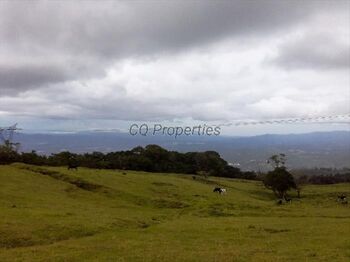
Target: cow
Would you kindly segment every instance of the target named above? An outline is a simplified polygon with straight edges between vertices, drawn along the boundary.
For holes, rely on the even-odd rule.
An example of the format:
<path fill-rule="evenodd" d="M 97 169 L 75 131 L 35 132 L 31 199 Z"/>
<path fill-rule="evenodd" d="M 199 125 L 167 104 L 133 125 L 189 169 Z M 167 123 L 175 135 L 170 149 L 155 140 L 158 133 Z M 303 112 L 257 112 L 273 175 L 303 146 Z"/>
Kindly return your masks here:
<path fill-rule="evenodd" d="M 220 194 L 226 194 L 226 189 L 224 188 L 215 187 L 213 191 L 214 192 L 218 192 Z"/>
<path fill-rule="evenodd" d="M 341 202 L 343 204 L 347 204 L 348 203 L 347 198 L 345 194 L 340 194 L 342 195 L 338 196 L 338 202 Z"/>
<path fill-rule="evenodd" d="M 74 163 L 76 164 L 71 163 L 69 165 L 68 163 L 68 168 L 66 169 L 70 170 L 74 170 L 73 169 L 77 171 L 78 169 L 78 164 Z"/>
<path fill-rule="evenodd" d="M 343 201 L 345 199 L 346 201 L 346 195 L 344 194 L 340 194 L 342 195 L 338 195 L 338 199 L 339 201 Z"/>

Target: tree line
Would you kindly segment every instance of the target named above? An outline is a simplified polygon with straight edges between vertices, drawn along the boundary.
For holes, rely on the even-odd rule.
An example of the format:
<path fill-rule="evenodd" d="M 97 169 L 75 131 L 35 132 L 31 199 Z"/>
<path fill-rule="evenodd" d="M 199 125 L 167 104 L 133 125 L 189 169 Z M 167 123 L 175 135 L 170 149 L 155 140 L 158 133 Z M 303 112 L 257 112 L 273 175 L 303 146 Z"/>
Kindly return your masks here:
<path fill-rule="evenodd" d="M 309 169 L 300 169 L 292 170 L 291 172 L 296 179 L 296 181 L 300 184 L 327 184 L 346 183 L 350 183 L 350 168 L 343 168 L 339 169 L 335 168 L 311 168 L 313 169 L 307 168 Z"/>
<path fill-rule="evenodd" d="M 346 173 L 340 173 L 324 175 L 302 175 L 297 177 L 296 180 L 299 184 L 317 184 L 322 185 L 329 184 L 346 183 L 350 183 L 350 172 Z"/>
<path fill-rule="evenodd" d="M 34 151 L 30 152 L 23 152 L 19 153 L 12 147 L 5 144 L 0 146 L 0 164 L 7 164 L 18 162 L 35 165 L 60 166 L 76 165 L 84 167 L 100 169 L 116 169 L 155 172 L 173 173 L 196 174 L 206 177 L 209 176 L 215 176 L 265 181 L 267 188 L 274 178 L 284 177 L 284 181 L 290 180 L 291 188 L 295 187 L 292 180 L 285 167 L 285 156 L 282 154 L 272 156 L 269 160 L 275 172 L 269 172 L 265 174 L 248 171 L 243 171 L 236 167 L 231 166 L 214 151 L 181 153 L 174 151 L 169 151 L 157 145 L 149 145 L 145 147 L 138 146 L 130 150 L 105 153 L 96 152 L 80 154 L 72 153 L 67 151 L 49 155 L 49 156 L 39 154 Z M 330 184 L 350 182 L 350 169 L 339 170 L 322 168 L 324 169 L 299 170 L 291 171 L 297 185 L 308 184 Z"/>
<path fill-rule="evenodd" d="M 15 162 L 19 162 L 36 165 L 59 166 L 77 165 L 84 167 L 100 169 L 114 169 L 131 170 L 153 172 L 175 173 L 196 174 L 207 176 L 216 176 L 233 178 L 252 179 L 257 179 L 257 173 L 249 171 L 241 171 L 239 168 L 231 166 L 214 151 L 181 153 L 174 151 L 169 151 L 157 145 L 148 145 L 144 147 L 139 146 L 131 150 L 105 153 L 96 152 L 80 154 L 72 153 L 67 151 L 47 156 L 37 154 L 35 151 L 18 153 L 10 148 L 4 146 L 0 146 L 0 164 L 9 164 Z"/>

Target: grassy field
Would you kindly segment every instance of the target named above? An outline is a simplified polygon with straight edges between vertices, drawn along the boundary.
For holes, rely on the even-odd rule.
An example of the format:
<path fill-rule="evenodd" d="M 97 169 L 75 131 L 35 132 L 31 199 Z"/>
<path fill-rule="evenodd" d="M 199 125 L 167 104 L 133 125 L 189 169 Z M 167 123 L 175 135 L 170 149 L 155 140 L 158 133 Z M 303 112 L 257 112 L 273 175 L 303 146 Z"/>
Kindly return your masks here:
<path fill-rule="evenodd" d="M 128 171 L 95 170 L 82 168 L 77 171 L 69 171 L 65 168 L 39 167 L 17 164 L 9 166 L 0 166 L 0 261 L 177 261 L 350 261 L 350 206 L 337 203 L 336 198 L 339 193 L 350 195 L 350 184 L 343 184 L 320 186 L 307 186 L 303 188 L 301 200 L 294 199 L 292 204 L 276 205 L 273 195 L 258 182 L 217 178 L 211 178 L 207 181 L 195 179 L 187 175 L 158 174 Z M 227 189 L 227 195 L 219 195 L 212 192 L 213 187 L 219 185 Z"/>

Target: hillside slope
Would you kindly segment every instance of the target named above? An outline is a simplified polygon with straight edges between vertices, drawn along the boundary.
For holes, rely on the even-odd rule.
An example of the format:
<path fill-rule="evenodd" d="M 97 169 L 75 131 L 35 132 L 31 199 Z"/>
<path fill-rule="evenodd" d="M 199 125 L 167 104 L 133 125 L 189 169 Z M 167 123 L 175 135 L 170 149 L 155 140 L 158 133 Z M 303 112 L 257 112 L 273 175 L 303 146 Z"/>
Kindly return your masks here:
<path fill-rule="evenodd" d="M 337 194 L 344 192 L 350 195 L 350 184 L 344 184 L 325 186 L 308 186 L 303 189 L 301 199 L 287 205 L 277 206 L 271 193 L 264 188 L 260 182 L 212 178 L 207 181 L 199 179 L 194 180 L 189 175 L 156 174 L 139 172 L 83 169 L 76 171 L 69 171 L 65 168 L 39 167 L 17 164 L 9 166 L 0 166 L 0 261 L 273 261 L 350 261 L 350 207 L 336 202 Z M 227 195 L 219 195 L 212 192 L 213 187 L 219 185 L 228 190 Z"/>

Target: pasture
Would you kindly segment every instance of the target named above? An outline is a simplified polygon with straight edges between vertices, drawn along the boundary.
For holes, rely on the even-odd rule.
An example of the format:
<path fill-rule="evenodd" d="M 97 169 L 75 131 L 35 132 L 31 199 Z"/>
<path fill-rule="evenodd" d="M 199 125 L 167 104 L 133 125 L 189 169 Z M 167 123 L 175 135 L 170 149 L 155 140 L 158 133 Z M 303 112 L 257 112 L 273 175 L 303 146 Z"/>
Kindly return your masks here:
<path fill-rule="evenodd" d="M 20 164 L 14 164 L 0 167 L 0 261 L 186 261 L 350 261 L 350 205 L 343 205 L 337 202 L 337 194 L 344 193 L 350 196 L 350 184 L 342 184 L 319 186 L 310 185 L 303 187 L 300 200 L 292 193 L 292 204 L 277 205 L 274 196 L 260 182 L 209 177 L 209 180 L 193 179 L 191 175 L 159 174 L 129 171 L 98 170 L 81 168 L 77 171 L 61 167 L 39 167 Z M 227 193 L 223 195 L 213 192 L 213 188 L 218 186 L 226 188 Z"/>

